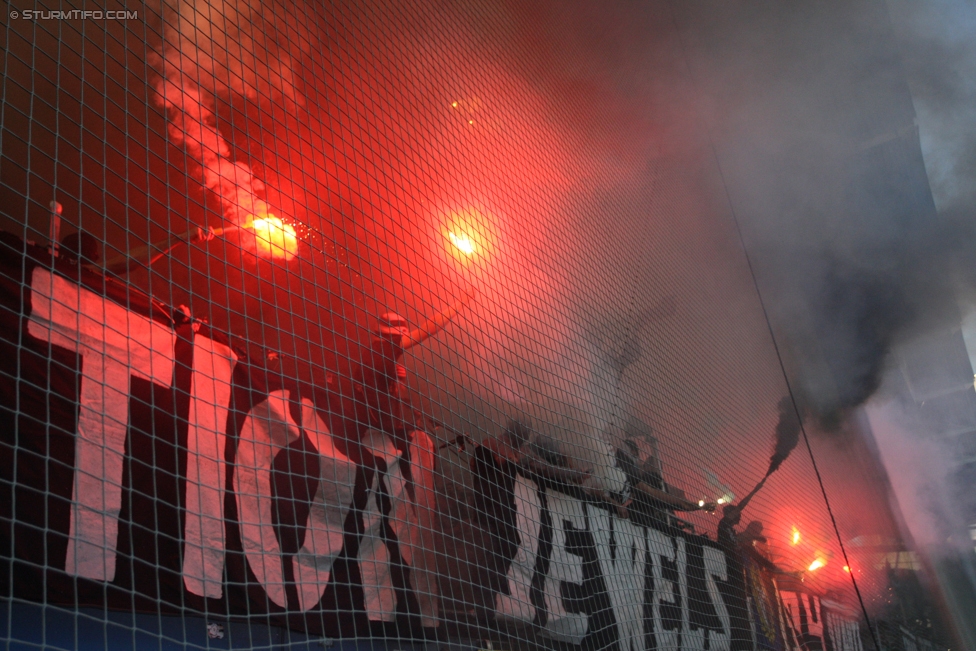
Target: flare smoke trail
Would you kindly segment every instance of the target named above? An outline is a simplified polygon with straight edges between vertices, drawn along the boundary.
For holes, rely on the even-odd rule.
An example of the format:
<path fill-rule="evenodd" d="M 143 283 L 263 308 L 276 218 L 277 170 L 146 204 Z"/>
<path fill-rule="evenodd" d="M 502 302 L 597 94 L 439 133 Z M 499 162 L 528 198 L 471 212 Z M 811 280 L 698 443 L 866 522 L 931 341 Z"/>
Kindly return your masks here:
<path fill-rule="evenodd" d="M 225 216 L 236 226 L 244 225 L 253 216 L 263 217 L 269 213 L 269 205 L 258 196 L 266 189 L 247 163 L 231 160 L 231 148 L 218 130 L 212 96 L 234 92 L 252 99 L 284 99 L 291 105 L 299 103 L 292 68 L 293 57 L 308 47 L 309 40 L 293 12 L 286 5 L 265 7 L 261 0 L 219 1 L 179 2 L 170 2 L 161 56 L 156 59 L 162 76 L 156 86 L 157 101 L 170 115 L 169 134 L 174 143 L 183 145 L 191 156 L 202 165 L 205 185 L 219 197 Z M 284 51 L 276 45 L 280 42 L 288 43 L 292 51 Z"/>
<path fill-rule="evenodd" d="M 798 444 L 800 431 L 800 423 L 797 418 L 792 399 L 788 395 L 779 401 L 779 420 L 776 427 L 775 446 L 766 475 L 768 477 L 779 468 Z"/>
<path fill-rule="evenodd" d="M 164 78 L 159 82 L 158 91 L 159 102 L 170 112 L 169 136 L 175 143 L 182 144 L 190 155 L 202 165 L 205 185 L 219 196 L 226 217 L 238 226 L 246 223 L 248 215 L 266 215 L 269 211 L 269 205 L 257 197 L 264 189 L 263 183 L 255 177 L 248 163 L 230 161 L 230 148 L 217 129 L 214 112 L 201 96 L 200 89 L 186 80 L 178 69 L 167 64 Z"/>
<path fill-rule="evenodd" d="M 762 488 L 769 477 L 781 466 L 798 444 L 801 425 L 797 417 L 793 401 L 790 396 L 785 396 L 778 402 L 779 418 L 775 431 L 775 445 L 767 472 L 754 488 L 734 506 L 726 506 L 726 513 L 728 517 L 742 512 L 753 498 Z"/>

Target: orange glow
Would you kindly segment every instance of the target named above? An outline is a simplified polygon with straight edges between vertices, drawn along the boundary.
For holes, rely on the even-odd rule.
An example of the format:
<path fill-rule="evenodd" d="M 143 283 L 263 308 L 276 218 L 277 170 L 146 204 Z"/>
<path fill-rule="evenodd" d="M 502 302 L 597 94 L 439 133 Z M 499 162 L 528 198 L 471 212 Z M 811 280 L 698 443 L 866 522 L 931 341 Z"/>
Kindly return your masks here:
<path fill-rule="evenodd" d="M 475 244 L 471 241 L 470 237 L 464 234 L 457 234 L 449 231 L 448 236 L 451 242 L 460 252 L 470 256 L 475 253 L 476 249 Z"/>
<path fill-rule="evenodd" d="M 246 226 L 254 235 L 254 247 L 257 254 L 263 257 L 287 261 L 292 259 L 297 255 L 298 245 L 296 232 L 293 226 L 283 223 L 281 219 L 269 213 L 265 216 L 248 222 Z"/>
<path fill-rule="evenodd" d="M 826 562 L 824 560 L 817 558 L 819 559 L 814 560 L 807 569 L 812 572 L 825 566 Z"/>
<path fill-rule="evenodd" d="M 850 567 L 846 565 L 844 567 L 843 565 L 843 570 L 848 573 L 852 572 L 851 571 Z"/>
<path fill-rule="evenodd" d="M 476 259 L 489 256 L 492 251 L 491 225 L 488 218 L 481 212 L 473 207 L 451 213 L 445 223 L 443 233 L 447 242 L 448 253 L 457 261 L 465 266 Z"/>
<path fill-rule="evenodd" d="M 795 546 L 799 543 L 801 539 L 801 535 L 798 529 L 794 526 L 792 529 L 792 533 L 791 544 Z"/>

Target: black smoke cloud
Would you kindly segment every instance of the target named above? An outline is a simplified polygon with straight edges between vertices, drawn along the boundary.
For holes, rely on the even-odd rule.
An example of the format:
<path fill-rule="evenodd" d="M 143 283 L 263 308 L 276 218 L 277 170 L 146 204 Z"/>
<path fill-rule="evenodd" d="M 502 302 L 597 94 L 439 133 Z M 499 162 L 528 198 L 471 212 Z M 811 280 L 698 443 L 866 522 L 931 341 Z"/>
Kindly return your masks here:
<path fill-rule="evenodd" d="M 790 397 L 785 397 L 779 401 L 779 419 L 775 432 L 775 446 L 766 475 L 767 477 L 777 470 L 788 457 L 798 444 L 800 431 L 800 425 L 794 404 Z"/>
<path fill-rule="evenodd" d="M 878 0 L 863 0 L 819 6 L 770 7 L 753 2 L 720 8 L 696 2 L 676 10 L 687 44 L 708 43 L 708 49 L 687 48 L 692 76 L 698 81 L 729 197 L 754 266 L 759 287 L 801 402 L 831 429 L 853 408 L 862 404 L 878 390 L 894 346 L 937 324 L 958 323 L 957 297 L 960 286 L 972 286 L 972 194 L 967 192 L 976 171 L 973 148 L 941 139 L 954 152 L 951 164 L 927 134 L 928 124 L 916 116 L 916 105 L 936 102 L 946 114 L 958 114 L 967 101 L 972 106 L 971 76 L 960 75 L 961 38 L 947 54 L 939 17 L 927 16 L 930 37 L 922 41 L 918 27 L 930 5 L 913 5 L 906 23 L 892 22 L 887 3 Z M 933 160 L 941 161 L 938 183 L 928 182 Z M 944 186 L 954 189 L 951 203 L 941 200 Z M 926 78 L 921 99 L 914 78 Z"/>

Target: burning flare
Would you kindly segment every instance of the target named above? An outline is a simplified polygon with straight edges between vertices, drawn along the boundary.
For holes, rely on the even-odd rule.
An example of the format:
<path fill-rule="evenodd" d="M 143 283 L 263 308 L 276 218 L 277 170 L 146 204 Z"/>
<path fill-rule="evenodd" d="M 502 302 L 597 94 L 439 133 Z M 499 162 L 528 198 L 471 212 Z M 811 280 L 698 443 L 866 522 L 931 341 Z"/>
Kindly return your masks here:
<path fill-rule="evenodd" d="M 453 232 L 449 232 L 448 237 L 453 245 L 457 249 L 462 253 L 469 256 L 476 252 L 476 247 L 467 234 L 458 234 Z"/>
<path fill-rule="evenodd" d="M 799 531 L 796 527 L 792 528 L 791 544 L 795 546 L 799 543 L 801 539 L 801 535 Z"/>
<path fill-rule="evenodd" d="M 445 239 L 445 244 L 448 254 L 462 265 L 466 265 L 476 260 L 490 257 L 493 251 L 495 236 L 493 232 L 493 221 L 490 215 L 476 208 L 471 207 L 460 210 L 454 211 L 448 215 L 443 227 L 442 233 Z"/>
<path fill-rule="evenodd" d="M 253 233 L 255 251 L 259 256 L 288 261 L 297 256 L 298 244 L 296 232 L 293 226 L 283 223 L 281 219 L 271 214 L 267 214 L 266 216 L 254 219 L 245 225 L 246 229 Z"/>
<path fill-rule="evenodd" d="M 825 566 L 827 562 L 822 559 L 818 558 L 813 561 L 807 569 L 812 572 L 817 570 Z"/>

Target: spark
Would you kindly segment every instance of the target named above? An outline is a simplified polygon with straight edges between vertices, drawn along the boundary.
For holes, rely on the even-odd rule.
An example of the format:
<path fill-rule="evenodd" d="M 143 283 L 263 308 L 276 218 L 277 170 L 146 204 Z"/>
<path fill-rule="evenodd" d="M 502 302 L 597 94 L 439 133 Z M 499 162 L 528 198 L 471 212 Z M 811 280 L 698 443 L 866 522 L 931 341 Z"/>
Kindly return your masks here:
<path fill-rule="evenodd" d="M 808 571 L 814 571 L 823 567 L 826 565 L 826 562 L 818 558 L 812 562 L 808 568 Z"/>
<path fill-rule="evenodd" d="M 792 533 L 791 544 L 795 546 L 799 543 L 801 539 L 801 535 L 799 531 L 796 527 L 792 527 Z"/>

